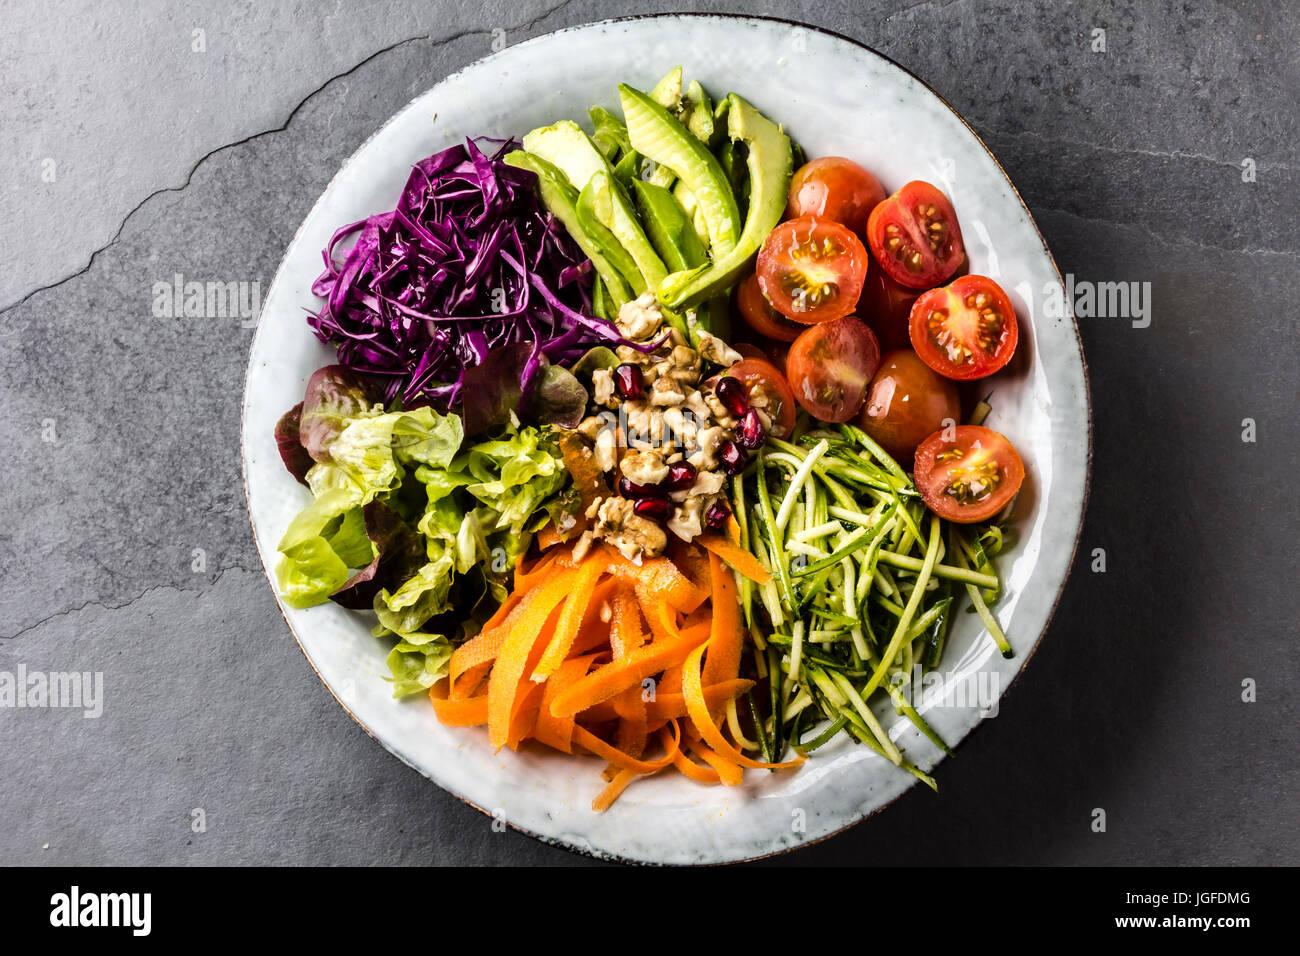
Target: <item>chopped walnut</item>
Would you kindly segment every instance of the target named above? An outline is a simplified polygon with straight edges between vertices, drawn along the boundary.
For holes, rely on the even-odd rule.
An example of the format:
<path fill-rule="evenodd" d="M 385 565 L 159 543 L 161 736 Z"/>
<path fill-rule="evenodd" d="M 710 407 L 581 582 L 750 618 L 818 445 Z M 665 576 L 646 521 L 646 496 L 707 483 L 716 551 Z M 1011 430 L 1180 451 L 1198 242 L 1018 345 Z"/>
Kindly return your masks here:
<path fill-rule="evenodd" d="M 650 390 L 650 401 L 652 405 L 662 407 L 681 405 L 686 399 L 680 385 L 671 377 L 665 376 L 656 379 Z"/>
<path fill-rule="evenodd" d="M 603 501 L 598 508 L 595 534 L 609 543 L 630 559 L 643 555 L 653 557 L 663 553 L 667 545 L 667 538 L 663 529 L 657 524 L 634 513 L 634 503 L 628 499 L 613 497 Z"/>
<path fill-rule="evenodd" d="M 698 331 L 699 347 L 699 355 L 704 359 L 724 367 L 728 367 L 742 360 L 743 356 L 728 345 L 721 339 L 705 330 L 701 329 Z"/>
<path fill-rule="evenodd" d="M 594 453 L 598 467 L 604 472 L 612 471 L 617 461 L 617 439 L 613 429 L 602 429 L 596 437 Z"/>
<path fill-rule="evenodd" d="M 696 480 L 690 488 L 672 492 L 670 496 L 672 500 L 679 503 L 687 500 L 692 497 L 702 496 L 711 499 L 723 490 L 727 478 L 726 473 L 719 471 L 699 471 Z"/>
<path fill-rule="evenodd" d="M 720 446 L 730 437 L 727 430 L 721 426 L 716 425 L 700 429 L 697 435 L 697 441 L 696 448 L 688 455 L 688 459 L 699 471 L 712 470 L 717 464 L 717 452 Z"/>
<path fill-rule="evenodd" d="M 639 485 L 656 485 L 667 477 L 669 470 L 657 450 L 647 450 L 645 451 L 632 451 L 625 455 L 620 464 L 623 475 L 630 481 Z"/>
<path fill-rule="evenodd" d="M 658 306 L 654 293 L 647 292 L 636 299 L 623 305 L 616 319 L 616 325 L 624 338 L 634 342 L 643 342 L 652 339 L 663 324 L 663 318 Z"/>
<path fill-rule="evenodd" d="M 609 408 L 615 408 L 618 404 L 618 397 L 615 390 L 615 385 L 611 369 L 599 368 L 592 373 L 592 399 L 596 404 Z"/>
<path fill-rule="evenodd" d="M 675 508 L 673 514 L 668 523 L 669 529 L 683 539 L 689 541 L 700 535 L 703 531 L 703 517 L 707 503 L 705 498 L 701 496 L 692 496 Z"/>

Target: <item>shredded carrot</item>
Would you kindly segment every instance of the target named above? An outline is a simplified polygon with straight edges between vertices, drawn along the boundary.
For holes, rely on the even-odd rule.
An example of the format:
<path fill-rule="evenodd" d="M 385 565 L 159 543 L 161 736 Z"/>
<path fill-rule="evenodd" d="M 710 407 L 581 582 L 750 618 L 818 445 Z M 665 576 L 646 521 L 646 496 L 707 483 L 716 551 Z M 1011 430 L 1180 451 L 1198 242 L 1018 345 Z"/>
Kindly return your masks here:
<path fill-rule="evenodd" d="M 593 592 L 577 636 L 569 651 L 569 658 L 596 650 L 609 650 L 612 639 L 610 632 L 611 622 L 608 618 L 613 612 L 612 602 L 620 583 L 614 577 L 607 577 L 599 583 Z"/>
<path fill-rule="evenodd" d="M 622 769 L 592 801 L 592 809 L 596 812 L 602 812 L 610 807 L 617 798 L 621 795 L 628 785 L 640 775 L 637 771 L 630 769 Z"/>
<path fill-rule="evenodd" d="M 707 785 L 717 785 L 721 783 L 721 778 L 716 770 L 709 766 L 702 767 L 694 762 L 683 752 L 679 752 L 674 758 L 674 766 L 684 775 L 695 782 Z"/>
<path fill-rule="evenodd" d="M 453 651 L 448 676 L 428 691 L 436 718 L 446 726 L 485 726 L 492 747 L 521 749 L 532 742 L 555 751 L 598 759 L 604 784 L 591 803 L 597 813 L 608 809 L 638 778 L 671 769 L 702 785 L 739 785 L 745 768 L 795 768 L 801 761 L 769 764 L 745 755 L 755 749 L 736 721 L 735 702 L 755 684 L 739 675 L 746 636 L 732 570 L 762 582 L 771 578 L 754 557 L 716 533 L 690 544 L 675 542 L 667 555 L 633 562 L 605 543 L 577 558 L 551 525 L 535 535 L 540 557 L 516 562 L 512 591 L 475 636 Z M 590 466 L 573 445 L 565 462 L 580 471 Z M 589 492 L 595 489 L 591 476 L 583 475 Z"/>
<path fill-rule="evenodd" d="M 677 612 L 667 603 L 659 599 L 647 589 L 638 585 L 636 589 L 637 598 L 642 612 L 656 641 L 670 641 L 680 638 L 681 634 L 676 618 Z"/>
<path fill-rule="evenodd" d="M 786 769 L 799 766 L 805 759 L 801 756 L 795 760 L 779 763 L 770 763 L 751 759 L 739 751 L 727 741 L 712 719 L 704 697 L 701 682 L 701 660 L 707 645 L 700 645 L 691 651 L 683 666 L 683 691 L 691 721 L 703 739 L 719 757 L 746 768 L 759 769 Z"/>
<path fill-rule="evenodd" d="M 548 523 L 535 534 L 534 538 L 540 551 L 545 551 L 563 542 L 563 539 L 553 523 Z"/>
<path fill-rule="evenodd" d="M 727 786 L 738 786 L 743 780 L 743 770 L 738 764 L 725 760 L 698 740 L 691 740 L 688 748 L 707 763 L 718 775 L 720 782 Z"/>
<path fill-rule="evenodd" d="M 465 700 L 475 696 L 477 691 L 490 672 L 493 662 L 489 660 L 473 666 L 454 678 L 450 690 L 450 700 Z"/>
<path fill-rule="evenodd" d="M 642 617 L 634 589 L 621 582 L 616 593 L 609 638 L 612 655 L 615 660 L 623 658 L 633 650 L 641 646 L 644 640 L 644 632 L 641 627 Z"/>
<path fill-rule="evenodd" d="M 535 736 L 538 741 L 561 752 L 572 753 L 572 735 L 575 722 L 574 716 L 556 717 L 551 714 L 550 707 L 556 695 L 578 679 L 586 674 L 596 654 L 567 659 L 551 678 L 546 682 L 535 729 Z"/>
<path fill-rule="evenodd" d="M 448 726 L 472 726 L 486 724 L 488 719 L 487 702 L 486 695 L 466 700 L 453 700 L 447 698 L 449 681 L 445 679 L 436 683 L 430 688 L 429 693 L 436 715 L 441 723 Z"/>
<path fill-rule="evenodd" d="M 527 609 L 531 596 L 526 596 L 516 604 L 502 622 L 490 628 L 486 628 L 454 651 L 449 664 L 449 671 L 454 681 L 464 672 L 480 664 L 489 663 L 495 659 L 515 623 Z"/>
<path fill-rule="evenodd" d="M 652 761 L 639 760 L 609 744 L 580 725 L 574 725 L 574 740 L 598 756 L 625 769 L 631 769 L 644 774 L 652 773 L 672 764 L 674 755 L 680 750 L 680 734 L 675 739 L 665 756 Z"/>
<path fill-rule="evenodd" d="M 550 572 L 557 566 L 563 551 L 552 551 L 539 556 L 528 568 L 524 568 L 524 554 L 516 560 L 514 576 L 514 592 L 522 596 L 526 594 L 537 584 L 545 580 Z"/>
<path fill-rule="evenodd" d="M 573 486 L 579 494 L 581 506 L 579 514 L 583 514 L 595 499 L 609 496 L 610 492 L 603 472 L 583 437 L 576 432 L 570 431 L 564 434 L 559 442 L 562 458 L 566 467 L 573 479 Z"/>
<path fill-rule="evenodd" d="M 631 686 L 614 699 L 615 710 L 621 718 L 616 735 L 617 746 L 632 756 L 639 757 L 643 754 L 646 745 L 648 728 L 647 705 L 642 688 L 638 686 Z"/>
<path fill-rule="evenodd" d="M 588 674 L 558 695 L 552 703 L 552 715 L 559 716 L 575 714 L 601 702 L 612 698 L 629 687 L 640 685 L 641 681 L 661 672 L 666 668 L 683 661 L 698 643 L 682 638 L 675 641 L 653 642 L 633 651 L 622 660 L 609 663 Z"/>
<path fill-rule="evenodd" d="M 545 623 L 555 609 L 571 591 L 573 582 L 578 573 L 576 569 L 566 569 L 539 587 L 537 596 L 514 624 L 502 645 L 489 678 L 489 740 L 497 749 L 506 744 L 512 719 L 514 715 L 521 681 L 525 677 L 528 661 L 536 645 L 546 640 Z"/>
<path fill-rule="evenodd" d="M 537 666 L 531 676 L 532 681 L 539 683 L 547 679 L 567 657 L 578 632 L 599 577 L 605 573 L 604 562 L 589 557 L 580 567 L 567 597 L 554 634 L 545 649 Z"/>
<path fill-rule="evenodd" d="M 517 750 L 524 740 L 535 735 L 536 722 L 539 716 L 541 700 L 545 690 L 544 685 L 537 684 L 523 689 L 523 695 L 517 705 L 518 709 L 512 717 L 506 743 L 512 750 Z"/>
<path fill-rule="evenodd" d="M 723 537 L 715 534 L 698 536 L 695 541 L 720 558 L 742 575 L 760 584 L 765 584 L 771 580 L 771 575 L 763 565 L 750 553 Z"/>
<path fill-rule="evenodd" d="M 675 717 L 679 718 L 688 716 L 684 693 L 679 692 L 657 690 L 653 700 L 647 703 L 647 720 L 664 720 Z M 750 690 L 754 685 L 754 681 L 737 679 L 718 683 L 704 688 L 705 700 L 711 711 L 716 707 L 721 706 Z"/>
<path fill-rule="evenodd" d="M 657 598 L 666 602 L 679 611 L 688 614 L 696 610 L 708 597 L 707 589 L 696 586 L 669 558 L 661 557 L 645 559 L 639 565 L 625 557 L 615 549 L 606 545 L 602 550 L 606 557 L 610 571 Z"/>
<path fill-rule="evenodd" d="M 742 648 L 741 622 L 735 581 L 718 556 L 710 551 L 709 560 L 713 610 L 710 638 L 701 678 L 705 686 L 738 677 Z M 721 706 L 710 707 L 711 716 L 716 721 L 725 705 L 723 701 Z"/>

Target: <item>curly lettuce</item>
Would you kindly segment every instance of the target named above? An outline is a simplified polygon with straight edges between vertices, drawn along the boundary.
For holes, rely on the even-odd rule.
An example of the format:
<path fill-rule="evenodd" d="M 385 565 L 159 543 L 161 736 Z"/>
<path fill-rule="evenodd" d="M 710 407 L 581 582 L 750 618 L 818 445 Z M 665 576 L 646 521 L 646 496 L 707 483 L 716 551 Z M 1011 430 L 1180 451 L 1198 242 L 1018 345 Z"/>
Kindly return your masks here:
<path fill-rule="evenodd" d="M 568 473 L 548 429 L 520 425 L 513 417 L 490 436 L 466 446 L 461 418 L 426 407 L 390 412 L 371 400 L 367 384 L 334 366 L 309 391 L 301 414 L 303 446 L 314 462 L 302 477 L 315 498 L 290 524 L 278 546 L 281 555 L 276 570 L 281 598 L 299 609 L 332 600 L 351 609 L 370 608 L 378 618 L 373 634 L 396 641 L 388 660 L 395 697 L 419 693 L 445 675 L 454 644 L 473 634 L 505 597 L 508 574 L 537 529 L 569 507 Z"/>

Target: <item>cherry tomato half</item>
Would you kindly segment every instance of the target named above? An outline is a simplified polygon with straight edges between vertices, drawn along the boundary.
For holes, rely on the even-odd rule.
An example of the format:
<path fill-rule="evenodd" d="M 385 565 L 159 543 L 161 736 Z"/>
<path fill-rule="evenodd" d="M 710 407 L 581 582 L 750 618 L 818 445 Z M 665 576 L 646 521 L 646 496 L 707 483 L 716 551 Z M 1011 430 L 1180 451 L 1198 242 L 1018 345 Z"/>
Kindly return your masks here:
<path fill-rule="evenodd" d="M 862 294 L 856 311 L 858 316 L 868 323 L 876 333 L 883 350 L 911 349 L 909 319 L 912 306 L 920 294 L 918 290 L 907 288 L 896 281 L 874 260 L 867 272 Z"/>
<path fill-rule="evenodd" d="M 910 318 L 910 335 L 913 346 L 922 360 L 941 375 L 956 380 L 971 380 L 985 377 L 1003 368 L 1011 358 L 1018 344 L 1018 326 L 1015 311 L 1007 295 L 996 282 L 984 276 L 966 275 L 955 280 L 947 286 L 926 292 L 913 305 Z"/>
<path fill-rule="evenodd" d="M 858 421 L 860 427 L 905 467 L 912 462 L 916 447 L 931 434 L 948 424 L 954 425 L 961 419 L 961 404 L 957 386 L 931 369 L 910 349 L 886 352 L 872 381 Z"/>
<path fill-rule="evenodd" d="M 776 310 L 786 317 L 807 325 L 838 318 L 852 313 L 858 301 L 868 267 L 868 252 L 859 238 L 847 227 L 825 218 L 807 216 L 781 223 L 766 238 L 758 255 L 756 271 L 760 291 Z"/>
<path fill-rule="evenodd" d="M 805 410 L 821 421 L 838 423 L 852 420 L 861 407 L 869 385 L 880 363 L 880 349 L 876 336 L 865 323 L 852 315 L 811 326 L 792 344 L 787 361 L 787 375 L 796 399 Z"/>
<path fill-rule="evenodd" d="M 780 341 L 793 342 L 806 326 L 793 322 L 777 311 L 765 298 L 759 286 L 757 275 L 753 274 L 738 285 L 736 296 L 737 306 L 746 323 L 756 332 L 763 336 Z"/>
<path fill-rule="evenodd" d="M 885 190 L 873 175 L 853 161 L 842 157 L 822 157 L 808 162 L 793 174 L 790 186 L 786 218 L 793 219 L 810 215 L 827 218 L 846 226 L 859 236 L 865 236 L 868 218 L 873 208 L 886 198 Z"/>
<path fill-rule="evenodd" d="M 913 180 L 872 210 L 868 221 L 867 236 L 871 251 L 882 267 L 900 284 L 912 289 L 927 289 L 938 285 L 950 278 L 962 264 L 966 254 L 953 205 L 942 192 L 927 182 Z"/>
<path fill-rule="evenodd" d="M 725 374 L 741 381 L 750 392 L 751 403 L 765 412 L 772 421 L 772 432 L 777 437 L 789 436 L 794 428 L 797 412 L 795 397 L 784 375 L 771 363 L 760 358 L 748 357 L 730 367 Z"/>
<path fill-rule="evenodd" d="M 942 518 L 959 523 L 971 523 L 989 519 L 1002 510 L 1020 488 L 1024 475 L 1023 462 L 1011 443 L 1000 433 L 981 426 L 961 425 L 949 430 L 941 430 L 924 441 L 916 451 L 914 473 L 917 486 L 927 506 Z"/>

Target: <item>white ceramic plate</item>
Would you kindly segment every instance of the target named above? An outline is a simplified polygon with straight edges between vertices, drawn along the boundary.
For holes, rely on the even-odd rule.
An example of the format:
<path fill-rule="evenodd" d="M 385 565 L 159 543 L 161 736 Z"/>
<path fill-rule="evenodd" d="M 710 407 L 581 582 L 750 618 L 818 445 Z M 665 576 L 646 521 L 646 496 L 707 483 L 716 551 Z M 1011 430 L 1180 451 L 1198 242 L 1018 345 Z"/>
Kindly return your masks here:
<path fill-rule="evenodd" d="M 964 122 L 923 83 L 877 53 L 844 38 L 786 22 L 739 17 L 686 15 L 613 20 L 560 31 L 509 48 L 448 77 L 392 118 L 351 158 L 314 207 L 289 247 L 263 308 L 252 347 L 244 407 L 243 453 L 248 504 L 261 558 L 270 573 L 281 532 L 310 496 L 283 468 L 272 436 L 277 417 L 300 400 L 311 371 L 332 361 L 332 351 L 316 341 L 303 319 L 303 309 L 317 307 L 309 289 L 321 267 L 320 252 L 337 226 L 393 207 L 413 163 L 472 135 L 515 136 L 565 117 L 582 121 L 594 102 L 617 110 L 616 83 L 628 82 L 645 90 L 677 63 L 716 97 L 734 89 L 786 128 L 811 156 L 844 154 L 872 170 L 890 191 L 915 178 L 933 180 L 953 199 L 974 272 L 994 277 L 1013 296 L 1021 322 L 1020 346 L 1013 366 L 996 377 L 990 426 L 1007 434 L 1028 466 L 1015 547 L 999 560 L 1008 593 L 996 609 L 1017 655 L 1004 661 L 973 615 L 958 615 L 942 665 L 947 697 L 932 692 L 919 710 L 951 745 L 961 741 L 1024 665 L 1046 628 L 1072 561 L 1085 502 L 1089 456 L 1089 403 L 1083 359 L 1073 318 L 1046 318 L 1041 303 L 1061 279 L 1029 213 L 996 161 Z M 758 857 L 824 838 L 888 804 L 916 780 L 863 747 L 842 743 L 822 749 L 798 771 L 779 775 L 751 772 L 739 788 L 703 788 L 674 773 L 638 782 L 604 815 L 591 812 L 600 762 L 540 753 L 492 752 L 482 730 L 440 727 L 426 698 L 395 702 L 384 679 L 387 643 L 372 638 L 363 616 L 329 605 L 283 613 L 310 663 L 344 707 L 391 752 L 455 795 L 541 839 L 605 858 L 662 863 L 714 863 Z M 908 724 L 882 708 L 881 718 L 907 754 L 923 768 L 933 768 L 942 754 Z"/>

